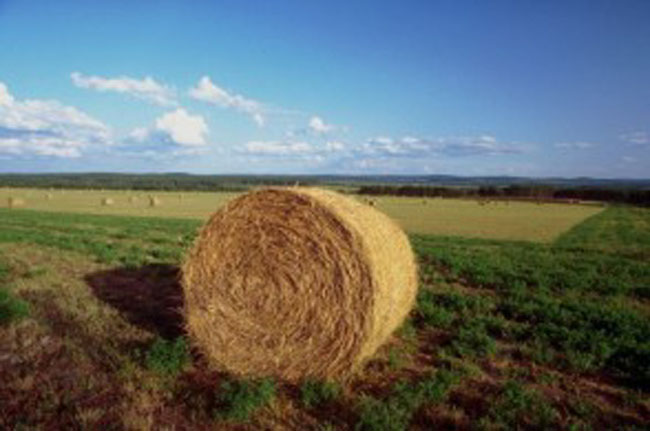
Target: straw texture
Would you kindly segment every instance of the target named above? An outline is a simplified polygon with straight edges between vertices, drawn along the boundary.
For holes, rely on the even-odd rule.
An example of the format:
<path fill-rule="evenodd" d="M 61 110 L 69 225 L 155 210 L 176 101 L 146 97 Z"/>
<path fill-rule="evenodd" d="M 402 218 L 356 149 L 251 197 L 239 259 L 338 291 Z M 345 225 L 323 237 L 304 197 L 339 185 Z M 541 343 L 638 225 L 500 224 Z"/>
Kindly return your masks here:
<path fill-rule="evenodd" d="M 393 221 L 375 209 L 333 192 L 306 188 L 276 188 L 256 191 L 235 199 L 213 215 L 203 228 L 183 266 L 186 323 L 189 334 L 211 363 L 234 373 L 255 376 L 267 375 L 293 381 L 307 377 L 326 378 L 344 378 L 370 357 L 400 324 L 412 307 L 417 287 L 416 265 L 407 237 Z"/>

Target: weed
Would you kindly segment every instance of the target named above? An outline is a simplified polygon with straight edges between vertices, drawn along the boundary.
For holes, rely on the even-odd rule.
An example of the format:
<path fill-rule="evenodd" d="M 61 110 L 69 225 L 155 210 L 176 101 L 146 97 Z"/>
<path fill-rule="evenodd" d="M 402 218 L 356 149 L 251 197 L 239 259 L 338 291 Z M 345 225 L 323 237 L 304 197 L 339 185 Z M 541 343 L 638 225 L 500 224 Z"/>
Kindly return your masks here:
<path fill-rule="evenodd" d="M 0 325 L 5 325 L 13 321 L 16 321 L 27 316 L 29 313 L 29 308 L 27 303 L 17 298 L 5 287 L 0 287 Z"/>
<path fill-rule="evenodd" d="M 311 408 L 334 401 L 336 399 L 340 396 L 341 390 L 340 386 L 334 382 L 308 379 L 300 386 L 301 401 L 306 408 Z"/>
<path fill-rule="evenodd" d="M 13 295 L 9 288 L 6 284 L 9 278 L 10 270 L 9 266 L 2 261 L 0 261 L 0 326 L 5 325 L 13 321 L 15 321 L 27 316 L 29 313 L 29 308 L 27 303 Z"/>
<path fill-rule="evenodd" d="M 415 413 L 426 403 L 438 403 L 444 401 L 451 387 L 459 381 L 459 375 L 447 370 L 440 370 L 435 374 L 426 378 L 417 384 L 410 384 L 406 382 L 399 382 L 394 386 L 390 396 L 386 400 L 381 400 L 368 396 L 362 397 L 358 405 L 359 417 L 355 430 L 360 431 L 395 431 L 407 429 Z"/>
<path fill-rule="evenodd" d="M 245 380 L 229 381 L 222 384 L 216 395 L 217 401 L 223 408 L 214 411 L 216 417 L 237 422 L 245 422 L 249 420 L 256 410 L 272 402 L 276 393 L 276 386 L 274 381 L 268 378 L 260 380 Z"/>
<path fill-rule="evenodd" d="M 463 357 L 480 357 L 493 355 L 496 351 L 496 342 L 489 334 L 484 322 L 478 319 L 474 319 L 465 323 L 459 330 L 455 338 L 451 344 L 451 348 L 454 353 Z"/>
<path fill-rule="evenodd" d="M 190 356 L 187 343 L 183 337 L 179 337 L 173 341 L 168 340 L 158 337 L 150 347 L 146 354 L 146 364 L 149 369 L 161 375 L 176 376 L 190 361 Z"/>
<path fill-rule="evenodd" d="M 520 383 L 512 380 L 505 384 L 499 396 L 492 400 L 487 417 L 490 423 L 500 429 L 508 430 L 513 429 L 553 430 L 557 429 L 557 421 L 558 413 L 543 397 L 534 391 L 525 389 Z"/>

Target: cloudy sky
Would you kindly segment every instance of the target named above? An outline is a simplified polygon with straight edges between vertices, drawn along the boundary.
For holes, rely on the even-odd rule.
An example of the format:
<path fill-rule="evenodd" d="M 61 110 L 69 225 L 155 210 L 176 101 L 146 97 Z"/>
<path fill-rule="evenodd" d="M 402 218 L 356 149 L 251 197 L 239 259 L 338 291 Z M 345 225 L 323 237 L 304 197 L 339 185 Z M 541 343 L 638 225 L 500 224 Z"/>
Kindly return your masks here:
<path fill-rule="evenodd" d="M 125 172 L 405 174 L 500 175 L 650 178 L 650 4 L 647 0 L 523 1 L 235 1 L 119 1 L 103 2 L 0 0 L 0 172 L 120 171 Z"/>

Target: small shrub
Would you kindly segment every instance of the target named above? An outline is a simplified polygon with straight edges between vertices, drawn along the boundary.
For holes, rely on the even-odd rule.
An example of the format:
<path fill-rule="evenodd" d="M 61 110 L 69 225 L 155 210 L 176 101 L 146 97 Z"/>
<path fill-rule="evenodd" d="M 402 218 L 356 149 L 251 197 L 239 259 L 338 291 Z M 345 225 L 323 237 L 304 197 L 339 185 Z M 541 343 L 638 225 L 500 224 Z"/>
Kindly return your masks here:
<path fill-rule="evenodd" d="M 260 408 L 272 402 L 276 393 L 276 386 L 274 381 L 270 379 L 264 379 L 260 380 L 243 380 L 226 382 L 222 384 L 216 397 L 218 402 L 223 408 L 215 411 L 215 416 L 228 420 L 239 422 L 243 422 L 248 421 L 254 412 Z"/>
<path fill-rule="evenodd" d="M 300 387 L 301 401 L 305 407 L 310 408 L 333 401 L 340 395 L 341 389 L 335 382 L 312 380 L 306 380 Z"/>
<path fill-rule="evenodd" d="M 182 370 L 184 366 L 190 362 L 190 356 L 186 340 L 182 336 L 173 341 L 158 337 L 146 353 L 146 364 L 149 369 L 159 374 L 163 375 L 176 376 Z"/>

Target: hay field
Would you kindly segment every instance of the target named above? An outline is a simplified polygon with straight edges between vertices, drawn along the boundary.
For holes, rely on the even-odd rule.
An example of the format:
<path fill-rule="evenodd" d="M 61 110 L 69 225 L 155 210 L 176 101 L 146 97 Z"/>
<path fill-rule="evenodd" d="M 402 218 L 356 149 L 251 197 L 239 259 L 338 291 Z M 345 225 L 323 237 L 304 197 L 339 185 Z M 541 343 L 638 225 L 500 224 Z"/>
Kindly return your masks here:
<path fill-rule="evenodd" d="M 209 367 L 202 355 L 195 355 L 184 327 L 179 265 L 202 225 L 199 219 L 108 216 L 0 208 L 0 401 L 0 429 L 109 429 L 157 430 L 161 429 L 393 431 L 446 429 L 467 430 L 643 430 L 650 421 L 650 209 L 610 207 L 548 243 L 419 235 L 409 236 L 419 263 L 419 289 L 416 304 L 404 325 L 351 380 L 338 383 L 311 379 L 295 383 L 277 379 L 246 379 Z"/>
<path fill-rule="evenodd" d="M 580 222 L 601 211 L 603 207 L 588 205 L 542 204 L 530 202 L 493 202 L 481 206 L 476 200 L 404 198 L 398 197 L 379 197 L 374 199 L 376 207 L 397 221 L 408 233 L 493 239 L 534 241 L 548 243 Z M 234 193 L 134 191 L 63 190 L 17 189 L 1 188 L 0 193 L 0 207 L 7 207 L 9 196 L 26 200 L 24 208 L 45 211 L 73 212 L 96 214 L 206 219 L 211 213 L 238 194 Z M 150 206 L 150 195 L 159 198 L 161 202 L 158 206 Z M 102 200 L 109 198 L 113 200 L 112 205 L 102 205 Z M 366 197 L 357 197 L 360 201 Z"/>

